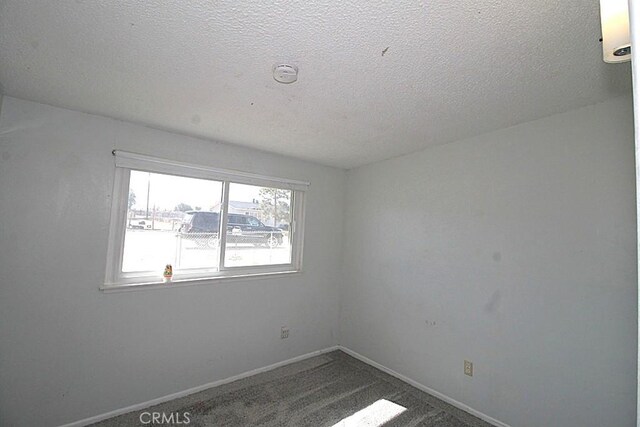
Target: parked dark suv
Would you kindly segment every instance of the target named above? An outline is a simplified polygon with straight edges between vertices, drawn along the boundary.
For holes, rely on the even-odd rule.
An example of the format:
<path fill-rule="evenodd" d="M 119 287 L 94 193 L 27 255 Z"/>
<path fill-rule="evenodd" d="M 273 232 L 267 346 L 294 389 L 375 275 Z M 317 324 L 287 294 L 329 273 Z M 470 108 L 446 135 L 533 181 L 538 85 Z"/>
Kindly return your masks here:
<path fill-rule="evenodd" d="M 283 241 L 283 234 L 281 229 L 265 225 L 255 217 L 249 215 L 235 214 L 229 213 L 227 220 L 227 242 L 232 243 L 247 243 L 257 245 L 264 245 L 272 248 L 281 245 Z M 199 246 L 206 246 L 214 248 L 219 246 L 219 220 L 220 216 L 218 212 L 200 211 L 186 211 L 179 232 L 183 237 L 192 238 Z"/>
<path fill-rule="evenodd" d="M 219 212 L 197 211 L 185 211 L 182 223 L 178 231 L 182 237 L 194 240 L 199 246 L 206 247 L 208 246 L 214 248 L 219 246 Z"/>

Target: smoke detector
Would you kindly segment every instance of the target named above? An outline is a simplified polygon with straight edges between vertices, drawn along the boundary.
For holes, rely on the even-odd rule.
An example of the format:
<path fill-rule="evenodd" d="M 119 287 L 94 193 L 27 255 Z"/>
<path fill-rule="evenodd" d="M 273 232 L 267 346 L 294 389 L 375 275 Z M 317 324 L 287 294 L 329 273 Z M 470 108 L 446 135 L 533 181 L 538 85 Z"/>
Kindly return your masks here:
<path fill-rule="evenodd" d="M 285 64 L 276 64 L 273 68 L 273 76 L 276 81 L 284 84 L 288 84 L 293 83 L 297 81 L 298 69 L 295 65 Z"/>

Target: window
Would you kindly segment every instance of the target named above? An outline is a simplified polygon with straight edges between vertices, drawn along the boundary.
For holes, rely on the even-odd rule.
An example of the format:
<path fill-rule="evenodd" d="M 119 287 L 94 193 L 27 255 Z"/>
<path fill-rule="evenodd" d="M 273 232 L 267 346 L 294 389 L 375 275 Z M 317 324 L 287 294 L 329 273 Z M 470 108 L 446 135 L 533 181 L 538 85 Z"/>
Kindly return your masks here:
<path fill-rule="evenodd" d="M 291 190 L 269 187 L 230 183 L 229 198 L 235 202 L 230 204 L 227 228 L 227 235 L 224 265 L 229 267 L 254 266 L 276 264 L 286 265 L 291 263 L 291 245 L 288 232 L 282 229 L 281 224 L 288 224 L 291 220 L 291 203 L 293 198 Z M 233 213 L 234 205 L 243 207 L 242 211 L 246 211 L 251 208 L 251 214 L 239 214 Z"/>
<path fill-rule="evenodd" d="M 106 278 L 103 290 L 125 286 L 160 284 L 164 282 L 177 283 L 233 277 L 296 272 L 301 270 L 304 209 L 304 198 L 308 183 L 182 163 L 114 150 L 116 165 Z M 163 275 L 166 265 L 172 266 L 172 277 L 166 280 Z"/>

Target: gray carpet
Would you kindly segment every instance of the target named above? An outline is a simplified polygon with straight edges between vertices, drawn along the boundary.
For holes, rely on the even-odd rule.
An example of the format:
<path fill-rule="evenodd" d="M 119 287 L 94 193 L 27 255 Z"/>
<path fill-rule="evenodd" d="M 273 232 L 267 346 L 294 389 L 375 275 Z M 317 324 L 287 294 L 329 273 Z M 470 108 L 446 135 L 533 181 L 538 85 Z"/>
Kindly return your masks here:
<path fill-rule="evenodd" d="M 264 373 L 213 388 L 143 410 L 112 418 L 93 425 L 100 426 L 129 426 L 152 425 L 149 413 L 157 412 L 176 417 L 180 414 L 182 425 L 186 420 L 183 415 L 188 412 L 189 426 L 335 426 L 370 426 L 491 427 L 487 423 L 352 357 L 340 351 L 334 351 Z M 175 425 L 178 418 L 173 418 Z"/>

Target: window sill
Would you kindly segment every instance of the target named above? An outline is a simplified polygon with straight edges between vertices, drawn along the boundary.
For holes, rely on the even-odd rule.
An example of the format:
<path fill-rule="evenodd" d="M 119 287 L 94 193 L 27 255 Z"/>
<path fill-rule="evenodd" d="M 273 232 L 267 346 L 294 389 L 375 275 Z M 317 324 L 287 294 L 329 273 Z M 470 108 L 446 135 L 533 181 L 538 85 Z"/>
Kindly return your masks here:
<path fill-rule="evenodd" d="M 105 293 L 129 292 L 156 289 L 169 289 L 188 286 L 203 285 L 225 282 L 242 281 L 273 278 L 277 277 L 294 276 L 302 274 L 302 270 L 294 270 L 290 271 L 254 273 L 246 273 L 229 276 L 221 276 L 205 278 L 185 279 L 168 282 L 158 281 L 139 283 L 116 284 L 108 285 L 105 284 L 100 286 L 100 290 Z"/>

